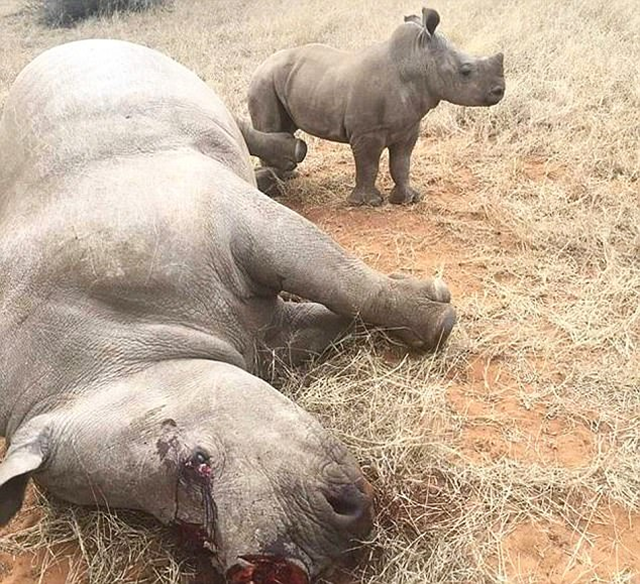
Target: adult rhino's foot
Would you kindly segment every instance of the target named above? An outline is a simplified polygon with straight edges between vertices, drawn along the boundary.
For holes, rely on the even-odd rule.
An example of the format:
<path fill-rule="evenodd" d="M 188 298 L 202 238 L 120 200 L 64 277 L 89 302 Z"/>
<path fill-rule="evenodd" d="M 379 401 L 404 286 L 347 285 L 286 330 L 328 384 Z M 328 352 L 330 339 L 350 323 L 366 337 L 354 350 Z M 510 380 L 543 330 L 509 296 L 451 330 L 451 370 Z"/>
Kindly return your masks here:
<path fill-rule="evenodd" d="M 422 280 L 395 274 L 389 277 L 394 281 L 394 301 L 399 325 L 392 328 L 393 333 L 413 348 L 425 350 L 434 350 L 444 345 L 451 333 L 457 319 L 455 310 L 449 303 L 451 299 L 451 294 L 445 282 L 440 278 Z"/>
<path fill-rule="evenodd" d="M 379 190 L 374 187 L 367 189 L 355 187 L 348 198 L 348 204 L 355 206 L 360 206 L 365 205 L 377 207 L 382 205 L 384 200 Z"/>
<path fill-rule="evenodd" d="M 450 335 L 457 321 L 455 309 L 450 304 L 440 304 L 431 308 L 428 315 L 422 317 L 419 322 L 406 327 L 397 329 L 394 333 L 405 343 L 412 348 L 427 351 L 434 351 L 444 346 Z"/>
<path fill-rule="evenodd" d="M 447 303 L 451 302 L 451 293 L 445 281 L 441 278 L 429 278 L 422 280 L 415 279 L 405 274 L 399 273 L 389 273 L 389 278 L 397 280 L 405 280 L 416 287 L 419 292 L 423 294 L 428 298 L 436 302 Z"/>
<path fill-rule="evenodd" d="M 413 204 L 419 202 L 423 196 L 419 192 L 412 188 L 407 186 L 403 187 L 396 186 L 392 190 L 389 197 L 390 204 Z"/>
<path fill-rule="evenodd" d="M 255 170 L 255 176 L 258 189 L 263 193 L 273 198 L 283 195 L 284 193 L 283 181 L 276 170 L 270 167 L 262 167 Z"/>

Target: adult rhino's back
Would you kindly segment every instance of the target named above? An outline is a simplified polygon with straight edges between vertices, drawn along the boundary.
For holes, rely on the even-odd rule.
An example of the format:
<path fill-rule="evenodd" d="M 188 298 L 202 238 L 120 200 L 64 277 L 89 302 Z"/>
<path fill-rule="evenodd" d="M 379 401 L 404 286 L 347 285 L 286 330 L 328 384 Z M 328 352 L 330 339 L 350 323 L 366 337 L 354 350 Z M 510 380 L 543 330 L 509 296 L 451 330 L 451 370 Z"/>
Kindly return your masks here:
<path fill-rule="evenodd" d="M 160 53 L 144 47 L 121 41 L 105 40 L 89 40 L 66 44 L 43 53 L 24 69 L 15 82 L 7 99 L 0 125 L 0 221 L 12 197 L 32 206 L 36 201 L 25 202 L 24 197 L 39 197 L 38 189 L 31 188 L 34 184 L 79 172 L 95 161 L 184 149 L 195 150 L 222 162 L 244 179 L 253 182 L 253 175 L 244 141 L 230 113 L 212 90 L 192 72 Z"/>

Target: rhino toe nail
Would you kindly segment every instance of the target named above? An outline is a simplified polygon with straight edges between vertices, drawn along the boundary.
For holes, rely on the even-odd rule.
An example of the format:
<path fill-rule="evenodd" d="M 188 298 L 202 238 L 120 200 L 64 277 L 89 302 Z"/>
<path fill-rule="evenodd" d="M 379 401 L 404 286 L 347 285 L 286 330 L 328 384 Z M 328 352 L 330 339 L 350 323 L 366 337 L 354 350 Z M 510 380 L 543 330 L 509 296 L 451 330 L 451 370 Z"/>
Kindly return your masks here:
<path fill-rule="evenodd" d="M 307 154 L 307 147 L 306 143 L 302 140 L 298 139 L 296 142 L 295 151 L 295 159 L 297 163 L 302 162 L 305 158 Z"/>

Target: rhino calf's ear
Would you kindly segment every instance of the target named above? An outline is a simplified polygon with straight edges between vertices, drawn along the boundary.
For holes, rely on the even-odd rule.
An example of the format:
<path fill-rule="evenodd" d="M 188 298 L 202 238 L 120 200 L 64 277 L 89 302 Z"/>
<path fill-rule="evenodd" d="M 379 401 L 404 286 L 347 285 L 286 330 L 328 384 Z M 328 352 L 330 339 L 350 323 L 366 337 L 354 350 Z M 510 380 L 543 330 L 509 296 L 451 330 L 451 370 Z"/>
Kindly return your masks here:
<path fill-rule="evenodd" d="M 24 497 L 30 474 L 40 468 L 45 459 L 38 435 L 35 440 L 24 443 L 20 443 L 10 447 L 4 459 L 0 464 L 0 527 L 6 525 L 20 509 L 23 503 Z"/>
<path fill-rule="evenodd" d="M 440 21 L 440 17 L 437 11 L 432 9 L 422 8 L 423 21 L 422 23 L 424 28 L 428 31 L 430 35 L 433 35 Z"/>

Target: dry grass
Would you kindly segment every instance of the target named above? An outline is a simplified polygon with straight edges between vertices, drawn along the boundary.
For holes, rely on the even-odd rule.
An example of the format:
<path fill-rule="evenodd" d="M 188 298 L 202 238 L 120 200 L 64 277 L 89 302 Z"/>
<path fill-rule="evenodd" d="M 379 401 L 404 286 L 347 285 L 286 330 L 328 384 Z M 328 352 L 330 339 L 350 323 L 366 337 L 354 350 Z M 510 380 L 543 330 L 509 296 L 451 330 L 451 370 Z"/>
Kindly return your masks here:
<path fill-rule="evenodd" d="M 89 16 L 108 17 L 117 12 L 126 13 L 146 10 L 154 6 L 162 5 L 165 0 L 44 0 L 44 14 L 43 22 L 50 26 L 71 26 Z M 37 11 L 40 6 L 33 4 Z"/>
<path fill-rule="evenodd" d="M 515 582 L 631 582 L 640 577 L 638 561 L 625 561 L 624 550 L 640 555 L 637 540 L 626 538 L 613 518 L 627 516 L 637 527 L 640 508 L 640 194 L 640 15 L 633 1 L 573 0 L 543 7 L 532 0 L 501 2 L 461 0 L 455 5 L 438 1 L 443 30 L 458 43 L 479 54 L 501 49 L 506 53 L 507 97 L 497 108 L 472 110 L 442 105 L 424 121 L 424 138 L 414 158 L 414 183 L 427 194 L 424 202 L 407 213 L 392 209 L 348 214 L 346 231 L 330 217 L 347 216 L 342 203 L 351 183 L 353 167 L 347 149 L 311 139 L 310 155 L 283 202 L 308 213 L 315 206 L 329 210 L 320 223 L 348 247 L 383 269 L 401 267 L 416 273 L 442 269 L 455 289 L 460 322 L 444 354 L 420 359 L 391 350 L 374 334 L 348 339 L 329 356 L 300 370 L 280 372 L 274 383 L 338 434 L 357 454 L 378 492 L 378 531 L 350 580 L 360 583 Z M 199 73 L 240 114 L 253 67 L 274 50 L 314 40 L 352 49 L 386 36 L 406 13 L 417 12 L 421 6 L 404 1 L 263 2 L 176 0 L 173 8 L 86 22 L 74 29 L 48 30 L 38 25 L 35 10 L 19 0 L 4 0 L 0 10 L 0 105 L 18 71 L 41 50 L 67 40 L 99 36 L 131 39 L 164 51 Z M 16 553 L 48 548 L 59 551 L 72 542 L 78 577 L 99 584 L 135 580 L 179 582 L 196 568 L 181 562 L 166 531 L 126 514 L 111 515 L 38 501 L 45 518 L 37 525 L 0 536 L 0 552 Z M 350 232 L 351 218 L 398 223 L 398 235 L 383 230 L 378 247 L 365 242 L 368 227 Z M 544 534 L 530 542 L 517 540 L 523 525 Z M 541 547 L 541 537 L 563 551 L 558 558 Z M 609 544 L 619 546 L 610 558 L 601 549 Z M 148 562 L 151 572 L 131 570 Z"/>

